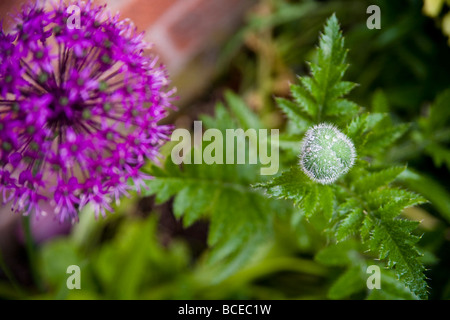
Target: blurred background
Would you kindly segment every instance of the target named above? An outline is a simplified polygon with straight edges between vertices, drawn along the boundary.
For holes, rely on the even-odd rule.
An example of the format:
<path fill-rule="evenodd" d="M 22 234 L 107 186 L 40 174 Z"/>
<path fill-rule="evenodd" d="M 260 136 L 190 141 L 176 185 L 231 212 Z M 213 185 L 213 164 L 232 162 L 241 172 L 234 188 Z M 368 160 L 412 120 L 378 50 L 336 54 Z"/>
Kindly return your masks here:
<path fill-rule="evenodd" d="M 394 1 L 336 0 L 103 0 L 113 12 L 120 11 L 122 17 L 132 19 L 138 28 L 146 32 L 146 40 L 155 43 L 154 49 L 168 69 L 179 98 L 175 103 L 178 110 L 167 120 L 180 128 L 190 128 L 200 114 L 213 114 L 215 104 L 223 99 L 224 91 L 230 89 L 239 94 L 268 127 L 281 128 L 285 119 L 275 105 L 274 96 L 289 97 L 289 84 L 296 81 L 296 75 L 309 73 L 306 61 L 310 61 L 324 22 L 334 11 L 342 25 L 349 53 L 347 79 L 361 84 L 350 97 L 361 106 L 370 106 L 373 100 L 381 96 L 388 101 L 392 118 L 399 122 L 418 123 L 438 94 L 450 86 L 450 27 L 449 0 L 398 0 Z M 214 268 L 204 262 L 208 226 L 207 220 L 185 229 L 174 216 L 171 202 L 156 206 L 153 198 L 134 195 L 129 199 L 125 199 L 113 215 L 97 221 L 87 207 L 80 215 L 80 223 L 74 226 L 53 221 L 51 217 L 32 222 L 32 229 L 38 255 L 34 264 L 30 262 L 25 246 L 20 218 L 6 207 L 0 208 L 0 249 L 4 261 L 0 277 L 0 298 L 75 299 L 136 299 L 284 299 L 288 298 L 315 299 L 327 298 L 327 289 L 334 276 L 333 270 L 327 270 L 312 259 L 318 235 L 293 234 L 294 242 L 281 238 L 277 245 L 290 247 L 285 258 L 296 257 L 302 264 L 294 267 L 288 259 L 271 263 L 270 256 L 261 253 L 249 267 L 218 280 Z M 408 162 L 408 166 L 424 173 L 439 186 L 439 206 L 432 206 L 409 213 L 427 222 L 429 236 L 424 237 L 422 245 L 430 250 L 430 263 L 434 263 L 430 284 L 433 289 L 431 299 L 450 299 L 450 284 L 447 273 L 450 267 L 449 189 L 450 173 L 450 133 L 447 129 L 431 149 L 425 139 L 411 131 L 396 152 L 389 155 L 391 161 Z M 82 290 L 68 290 L 66 286 L 66 267 L 74 264 L 82 267 Z M 366 27 L 367 7 L 375 3 L 381 8 L 382 26 L 380 30 L 370 30 Z M 6 13 L 19 9 L 24 0 L 0 0 L 0 15 L 7 29 L 11 22 Z"/>

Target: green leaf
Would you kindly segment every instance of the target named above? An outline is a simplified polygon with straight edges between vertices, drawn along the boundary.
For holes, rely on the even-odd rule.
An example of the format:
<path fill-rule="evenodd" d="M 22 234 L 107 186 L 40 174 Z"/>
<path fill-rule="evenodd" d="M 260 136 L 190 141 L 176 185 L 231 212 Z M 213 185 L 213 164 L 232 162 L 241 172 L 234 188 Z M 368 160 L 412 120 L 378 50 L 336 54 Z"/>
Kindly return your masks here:
<path fill-rule="evenodd" d="M 326 115 L 331 116 L 346 115 L 350 115 L 350 116 L 354 114 L 359 111 L 359 107 L 357 104 L 346 99 L 334 99 L 336 100 L 331 100 L 328 104 L 326 111 Z"/>
<path fill-rule="evenodd" d="M 364 145 L 367 138 L 365 133 L 366 129 L 366 122 L 367 114 L 363 114 L 365 115 L 358 116 L 352 119 L 352 121 L 347 125 L 346 132 L 347 136 L 352 140 L 357 150 L 360 150 L 363 145 Z"/>
<path fill-rule="evenodd" d="M 311 218 L 318 209 L 320 196 L 317 184 L 311 182 L 311 181 L 302 171 L 299 166 L 295 166 L 268 182 L 256 184 L 253 187 L 265 189 L 265 194 L 270 197 L 281 199 L 293 200 L 295 206 L 299 206 L 307 219 Z M 326 190 L 323 211 L 328 215 L 332 215 L 332 207 L 331 209 L 333 198 L 331 190 Z"/>
<path fill-rule="evenodd" d="M 345 61 L 347 55 L 347 51 L 344 46 L 344 40 L 336 16 L 332 15 L 327 21 L 323 32 L 320 36 L 316 62 L 310 63 L 311 76 L 305 76 L 299 77 L 299 84 L 295 84 L 291 85 L 291 91 L 295 104 L 279 99 L 278 104 L 287 115 L 292 122 L 297 123 L 307 120 L 317 121 L 322 120 L 338 119 L 341 121 L 347 118 L 351 118 L 358 112 L 359 108 L 356 104 L 342 97 L 347 95 L 357 84 L 347 81 L 341 81 L 348 66 Z"/>
<path fill-rule="evenodd" d="M 369 136 L 364 149 L 365 154 L 379 154 L 386 151 L 386 149 L 392 146 L 396 140 L 403 136 L 409 128 L 409 124 L 402 124 L 397 126 L 393 126 L 388 122 L 384 121 L 377 125 Z"/>
<path fill-rule="evenodd" d="M 315 260 L 327 266 L 335 266 L 339 267 L 350 266 L 356 261 L 358 252 L 358 245 L 356 241 L 352 240 L 348 240 L 331 245 L 319 251 L 315 256 Z"/>
<path fill-rule="evenodd" d="M 427 126 L 430 132 L 432 132 L 439 128 L 441 128 L 447 125 L 450 118 L 450 108 L 448 107 L 450 100 L 450 88 L 440 94 L 436 99 L 431 108 L 428 119 Z"/>
<path fill-rule="evenodd" d="M 412 192 L 407 190 L 403 190 L 395 188 L 384 188 L 365 195 L 366 200 L 368 205 L 374 210 L 383 210 L 386 212 L 398 210 L 397 216 L 403 208 L 408 207 L 426 202 L 426 199 Z"/>
<path fill-rule="evenodd" d="M 385 113 L 389 112 L 389 104 L 387 98 L 385 94 L 382 90 L 377 90 L 374 94 L 372 98 L 372 111 L 376 113 Z"/>
<path fill-rule="evenodd" d="M 353 235 L 357 234 L 365 217 L 364 213 L 362 208 L 358 207 L 354 207 L 348 214 L 340 223 L 338 227 L 336 232 L 336 236 L 337 240 L 344 240 Z"/>
<path fill-rule="evenodd" d="M 263 126 L 260 120 L 257 115 L 250 110 L 242 99 L 231 91 L 227 90 L 225 94 L 226 101 L 239 123 L 241 128 L 245 130 L 250 129 L 255 129 L 255 130 L 263 128 Z"/>
<path fill-rule="evenodd" d="M 55 239 L 43 247 L 41 254 L 41 266 L 43 277 L 49 281 L 51 285 L 56 286 L 63 284 L 65 286 L 68 275 L 66 272 L 69 265 L 76 265 L 80 266 L 83 265 L 79 252 L 75 245 L 66 239 Z M 82 284 L 86 284 L 83 280 Z"/>
<path fill-rule="evenodd" d="M 377 113 L 371 114 L 365 113 L 364 114 L 354 117 L 350 123 L 347 126 L 346 134 L 351 138 L 358 150 L 361 150 L 367 141 L 368 137 L 374 129 L 374 127 L 386 117 L 386 115 Z"/>
<path fill-rule="evenodd" d="M 332 88 L 328 94 L 328 98 L 331 100 L 337 99 L 342 97 L 350 93 L 357 85 L 357 84 L 352 82 L 346 81 L 340 81 Z"/>
<path fill-rule="evenodd" d="M 296 123 L 329 121 L 346 128 L 346 134 L 354 142 L 359 160 L 347 179 L 338 182 L 333 194 L 327 189 L 307 181 L 300 168 L 294 167 L 271 181 L 257 186 L 265 189 L 268 196 L 283 199 L 290 199 L 300 208 L 302 213 L 313 226 L 322 231 L 326 230 L 339 241 L 346 240 L 353 236 L 360 236 L 369 249 L 387 261 L 388 265 L 411 290 L 415 294 L 421 298 L 426 297 L 427 293 L 423 265 L 415 245 L 419 238 L 411 234 L 418 227 L 416 222 L 397 218 L 405 207 L 416 205 L 425 202 L 424 198 L 409 191 L 393 188 L 389 186 L 405 169 L 405 167 L 395 167 L 367 172 L 365 167 L 370 167 L 371 159 L 380 159 L 409 128 L 407 124 L 394 125 L 387 113 L 357 113 L 363 111 L 354 103 L 344 98 L 356 85 L 342 80 L 347 67 L 346 60 L 347 53 L 337 19 L 334 14 L 326 23 L 324 31 L 320 38 L 317 58 L 310 66 L 312 75 L 299 77 L 299 84 L 291 86 L 295 104 L 283 99 L 279 99 L 279 105 L 286 113 L 290 121 Z M 340 297 L 354 292 L 350 285 L 348 293 L 341 295 L 337 291 L 344 290 L 347 282 L 351 283 L 359 271 L 355 268 L 348 271 L 337 283 L 331 296 Z M 373 111 L 388 112 L 387 99 L 380 90 L 373 98 Z M 333 218 L 331 229 L 326 221 Z M 336 213 L 333 217 L 334 201 L 336 201 Z M 362 288 L 358 282 L 355 290 Z M 317 213 L 323 213 L 322 221 Z M 444 97 L 439 101 L 446 101 L 448 97 Z M 324 260 L 321 253 L 318 258 Z"/>
<path fill-rule="evenodd" d="M 182 188 L 175 198 L 173 206 L 174 212 L 175 217 L 179 218 L 184 217 L 183 222 L 184 226 L 187 227 L 197 221 L 202 217 L 205 212 L 210 212 L 211 208 L 211 203 L 210 198 L 211 194 L 208 189 L 209 185 L 206 183 L 199 183 L 194 187 L 192 186 L 188 188 Z M 194 197 L 198 201 L 191 201 Z"/>
<path fill-rule="evenodd" d="M 299 166 L 293 166 L 288 171 L 284 172 L 279 176 L 268 182 L 253 185 L 256 188 L 261 188 L 265 189 L 266 196 L 273 197 L 280 199 L 286 199 L 293 200 L 294 204 L 298 205 L 301 202 L 308 191 L 308 189 L 311 185 L 310 180 L 304 173 Z"/>
<path fill-rule="evenodd" d="M 443 164 L 450 170 L 450 151 L 449 147 L 450 137 L 450 112 L 448 107 L 450 100 L 450 89 L 447 89 L 438 96 L 432 106 L 430 107 L 428 116 L 419 118 L 419 129 L 414 133 L 413 138 L 420 147 L 424 148 L 425 153 L 432 158 L 435 166 L 440 168 Z"/>
<path fill-rule="evenodd" d="M 394 167 L 388 168 L 383 170 L 367 174 L 358 179 L 353 185 L 355 191 L 363 193 L 370 191 L 375 190 L 380 187 L 388 184 L 395 180 L 396 177 L 403 172 L 407 168 L 403 167 Z"/>
<path fill-rule="evenodd" d="M 417 296 L 412 293 L 409 289 L 404 286 L 402 282 L 398 281 L 397 277 L 389 270 L 382 268 L 380 280 L 381 280 L 381 289 L 372 289 L 367 299 L 370 300 L 418 300 Z"/>
<path fill-rule="evenodd" d="M 291 85 L 291 92 L 295 102 L 301 107 L 302 111 L 308 115 L 313 119 L 316 117 L 317 111 L 317 105 L 313 97 L 312 97 L 310 92 L 302 87 L 303 86 L 295 85 Z M 292 111 L 295 108 L 291 107 Z"/>
<path fill-rule="evenodd" d="M 447 148 L 437 143 L 431 143 L 426 147 L 425 152 L 432 157 L 434 164 L 437 167 L 441 167 L 444 163 L 450 170 L 450 149 Z"/>
<path fill-rule="evenodd" d="M 295 103 L 283 98 L 276 98 L 276 100 L 277 104 L 288 117 L 295 126 L 300 129 L 304 129 L 304 128 L 309 126 L 309 122 L 307 118 L 303 112 L 296 103 Z"/>
<path fill-rule="evenodd" d="M 334 87 L 341 79 L 347 67 L 345 60 L 347 53 L 347 51 L 344 46 L 344 40 L 341 33 L 338 21 L 334 13 L 327 21 L 325 25 L 324 31 L 320 38 L 317 63 L 311 65 L 313 75 L 320 91 L 312 92 L 320 106 L 325 106 L 327 101 L 329 89 Z"/>
<path fill-rule="evenodd" d="M 305 217 L 308 219 L 312 217 L 316 211 L 318 204 L 319 196 L 318 189 L 317 185 L 311 185 L 308 191 L 301 201 L 300 206 L 304 212 L 305 213 Z"/>
<path fill-rule="evenodd" d="M 265 221 L 268 200 L 255 190 L 251 188 L 248 182 L 242 181 L 232 181 L 237 177 L 243 176 L 238 169 L 238 165 L 193 165 L 184 164 L 184 170 L 180 169 L 174 174 L 157 170 L 149 172 L 155 178 L 148 182 L 149 190 L 145 195 L 156 195 L 158 199 L 166 199 L 174 195 L 174 212 L 176 216 L 187 220 L 184 224 L 189 225 L 206 214 L 212 215 L 212 222 L 210 236 L 210 245 L 216 244 L 223 232 L 234 232 L 241 227 L 258 228 L 258 223 Z M 229 174 L 228 178 L 219 172 L 226 167 Z M 222 230 L 225 226 L 230 226 L 230 230 Z"/>
<path fill-rule="evenodd" d="M 342 299 L 364 290 L 366 287 L 366 282 L 364 278 L 365 275 L 361 267 L 362 266 L 355 266 L 350 268 L 344 273 L 339 277 L 337 281 L 333 283 L 328 293 L 329 298 L 334 299 Z"/>
<path fill-rule="evenodd" d="M 129 219 L 122 222 L 119 226 L 114 237 L 100 246 L 91 257 L 92 264 L 97 276 L 96 288 L 101 288 L 103 298 L 111 299 L 136 299 L 142 296 L 142 291 L 149 287 L 154 288 L 165 282 L 169 282 L 177 276 L 186 271 L 189 263 L 189 253 L 186 248 L 175 241 L 163 247 L 157 234 L 158 218 L 154 213 L 143 219 Z"/>
<path fill-rule="evenodd" d="M 399 180 L 403 182 L 407 187 L 423 195 L 427 199 L 431 202 L 431 203 L 448 222 L 450 222 L 450 194 L 445 188 L 429 177 L 423 175 L 411 170 L 412 169 L 407 169 L 399 176 Z"/>
<path fill-rule="evenodd" d="M 428 293 L 427 286 L 424 273 L 425 269 L 420 260 L 421 255 L 415 247 L 419 237 L 414 236 L 410 233 L 417 228 L 418 223 L 413 221 L 409 221 L 402 219 L 394 219 L 390 220 L 384 219 L 371 215 L 371 219 L 374 221 L 373 225 L 374 227 L 369 240 L 369 247 L 374 251 L 378 251 L 380 259 L 386 259 L 388 263 L 388 267 L 393 268 L 399 279 L 403 281 L 410 290 L 422 299 L 426 298 Z"/>
<path fill-rule="evenodd" d="M 264 196 L 261 191 L 251 187 L 251 183 L 262 180 L 260 173 L 260 166 L 251 164 L 183 164 L 181 168 L 173 164 L 172 160 L 168 156 L 162 168 L 155 166 L 150 167 L 149 174 L 154 178 L 147 182 L 149 189 L 144 195 L 148 196 L 155 195 L 158 202 L 166 201 L 173 197 L 173 211 L 175 216 L 182 220 L 184 226 L 189 226 L 200 220 L 206 219 L 210 221 L 208 239 L 208 243 L 213 249 L 207 257 L 211 264 L 227 258 L 231 265 L 237 266 L 250 257 L 250 252 L 256 250 L 256 243 L 264 243 L 263 239 L 270 238 L 273 215 L 272 212 L 280 211 L 285 204 L 271 200 Z M 223 131 L 240 125 L 249 128 L 254 125 L 258 126 L 257 119 L 236 95 L 229 92 L 225 96 L 234 115 L 221 104 L 217 105 L 215 117 L 202 117 L 208 121 L 208 126 L 214 126 Z M 246 153 L 255 152 L 246 145 Z M 248 253 L 243 256 L 237 254 L 243 250 Z M 202 152 L 204 149 L 193 149 L 192 152 Z M 223 274 L 227 274 L 233 270 L 229 269 Z M 247 108 L 244 112 L 241 108 Z"/>
<path fill-rule="evenodd" d="M 215 113 L 214 117 L 209 116 L 205 115 L 200 115 L 199 117 L 201 121 L 202 121 L 206 128 L 214 128 L 223 131 L 227 129 L 237 128 L 238 126 L 237 122 L 227 110 L 224 104 L 218 103 L 215 108 Z"/>

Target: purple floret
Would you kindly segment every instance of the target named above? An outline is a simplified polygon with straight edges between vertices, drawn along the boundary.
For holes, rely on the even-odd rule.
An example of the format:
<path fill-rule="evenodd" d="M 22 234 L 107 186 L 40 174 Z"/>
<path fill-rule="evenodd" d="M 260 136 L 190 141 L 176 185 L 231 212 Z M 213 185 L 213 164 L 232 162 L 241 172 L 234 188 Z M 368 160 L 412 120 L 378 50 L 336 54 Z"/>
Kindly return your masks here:
<path fill-rule="evenodd" d="M 11 204 L 12 210 L 26 215 L 33 214 L 37 217 L 45 213 L 40 207 L 45 200 L 51 202 L 60 221 L 68 220 L 78 221 L 78 212 L 88 203 L 92 204 L 97 216 L 112 210 L 112 201 L 128 195 L 130 190 L 140 191 L 150 177 L 141 170 L 147 160 L 156 160 L 161 145 L 167 140 L 172 126 L 158 124 L 161 119 L 165 118 L 171 105 L 173 90 L 169 90 L 169 82 L 166 69 L 156 62 L 158 58 L 146 56 L 143 51 L 150 47 L 130 21 L 109 14 L 104 7 L 95 5 L 90 1 L 78 1 L 74 3 L 81 8 L 81 29 L 69 29 L 66 23 L 71 14 L 67 13 L 68 6 L 62 2 L 54 3 L 48 11 L 43 3 L 34 3 L 23 6 L 21 11 L 14 16 L 14 26 L 9 34 L 0 27 L 0 201 Z"/>

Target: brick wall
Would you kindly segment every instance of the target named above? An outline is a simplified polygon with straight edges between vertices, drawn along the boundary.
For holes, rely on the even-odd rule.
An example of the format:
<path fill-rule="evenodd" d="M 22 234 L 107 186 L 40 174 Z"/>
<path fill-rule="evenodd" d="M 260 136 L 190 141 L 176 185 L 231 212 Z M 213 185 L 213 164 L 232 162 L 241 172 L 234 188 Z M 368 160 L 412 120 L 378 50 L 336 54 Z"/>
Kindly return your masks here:
<path fill-rule="evenodd" d="M 175 85 L 178 89 L 178 94 L 180 98 L 178 104 L 181 108 L 188 103 L 194 97 L 201 94 L 213 77 L 218 56 L 222 47 L 231 34 L 237 29 L 246 11 L 255 1 L 251 0 L 136 0 L 128 1 L 114 0 L 113 8 L 121 11 L 121 16 L 131 18 L 141 30 L 146 30 L 146 40 L 155 43 L 155 49 L 161 57 L 163 62 L 167 65 Z"/>

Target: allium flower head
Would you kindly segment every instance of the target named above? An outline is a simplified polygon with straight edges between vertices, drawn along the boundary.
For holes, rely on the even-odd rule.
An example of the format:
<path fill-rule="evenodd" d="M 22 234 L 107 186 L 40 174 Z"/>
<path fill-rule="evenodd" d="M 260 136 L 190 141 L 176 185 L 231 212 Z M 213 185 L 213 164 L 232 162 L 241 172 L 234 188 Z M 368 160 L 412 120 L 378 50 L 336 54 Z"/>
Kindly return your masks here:
<path fill-rule="evenodd" d="M 130 21 L 120 21 L 118 15 L 113 16 L 105 11 L 105 6 L 96 6 L 91 1 L 74 3 L 81 9 L 81 28 L 68 28 L 67 21 L 71 14 L 67 12 L 67 5 L 62 2 L 52 4 L 47 11 L 42 3 L 35 3 L 24 6 L 14 17 L 15 22 L 11 32 L 6 34 L 0 24 L 0 190 L 3 202 L 12 204 L 12 210 L 26 214 L 34 213 L 38 216 L 44 213 L 40 208 L 43 201 L 54 202 L 58 219 L 78 220 L 77 212 L 87 203 L 92 203 L 97 215 L 111 210 L 110 201 L 117 200 L 131 188 L 140 190 L 148 176 L 140 171 L 146 159 L 156 159 L 160 145 L 167 139 L 171 127 L 157 124 L 167 114 L 173 90 L 168 90 L 169 81 L 164 67 L 158 64 L 156 58 L 145 56 L 143 51 L 149 47 Z M 128 181 L 135 182 L 132 188 Z"/>
<path fill-rule="evenodd" d="M 300 164 L 304 172 L 314 181 L 323 184 L 329 184 L 335 181 L 349 170 L 353 166 L 356 156 L 355 148 L 352 141 L 334 126 L 326 123 L 322 123 L 314 126 L 307 131 L 303 140 L 300 158 Z"/>

